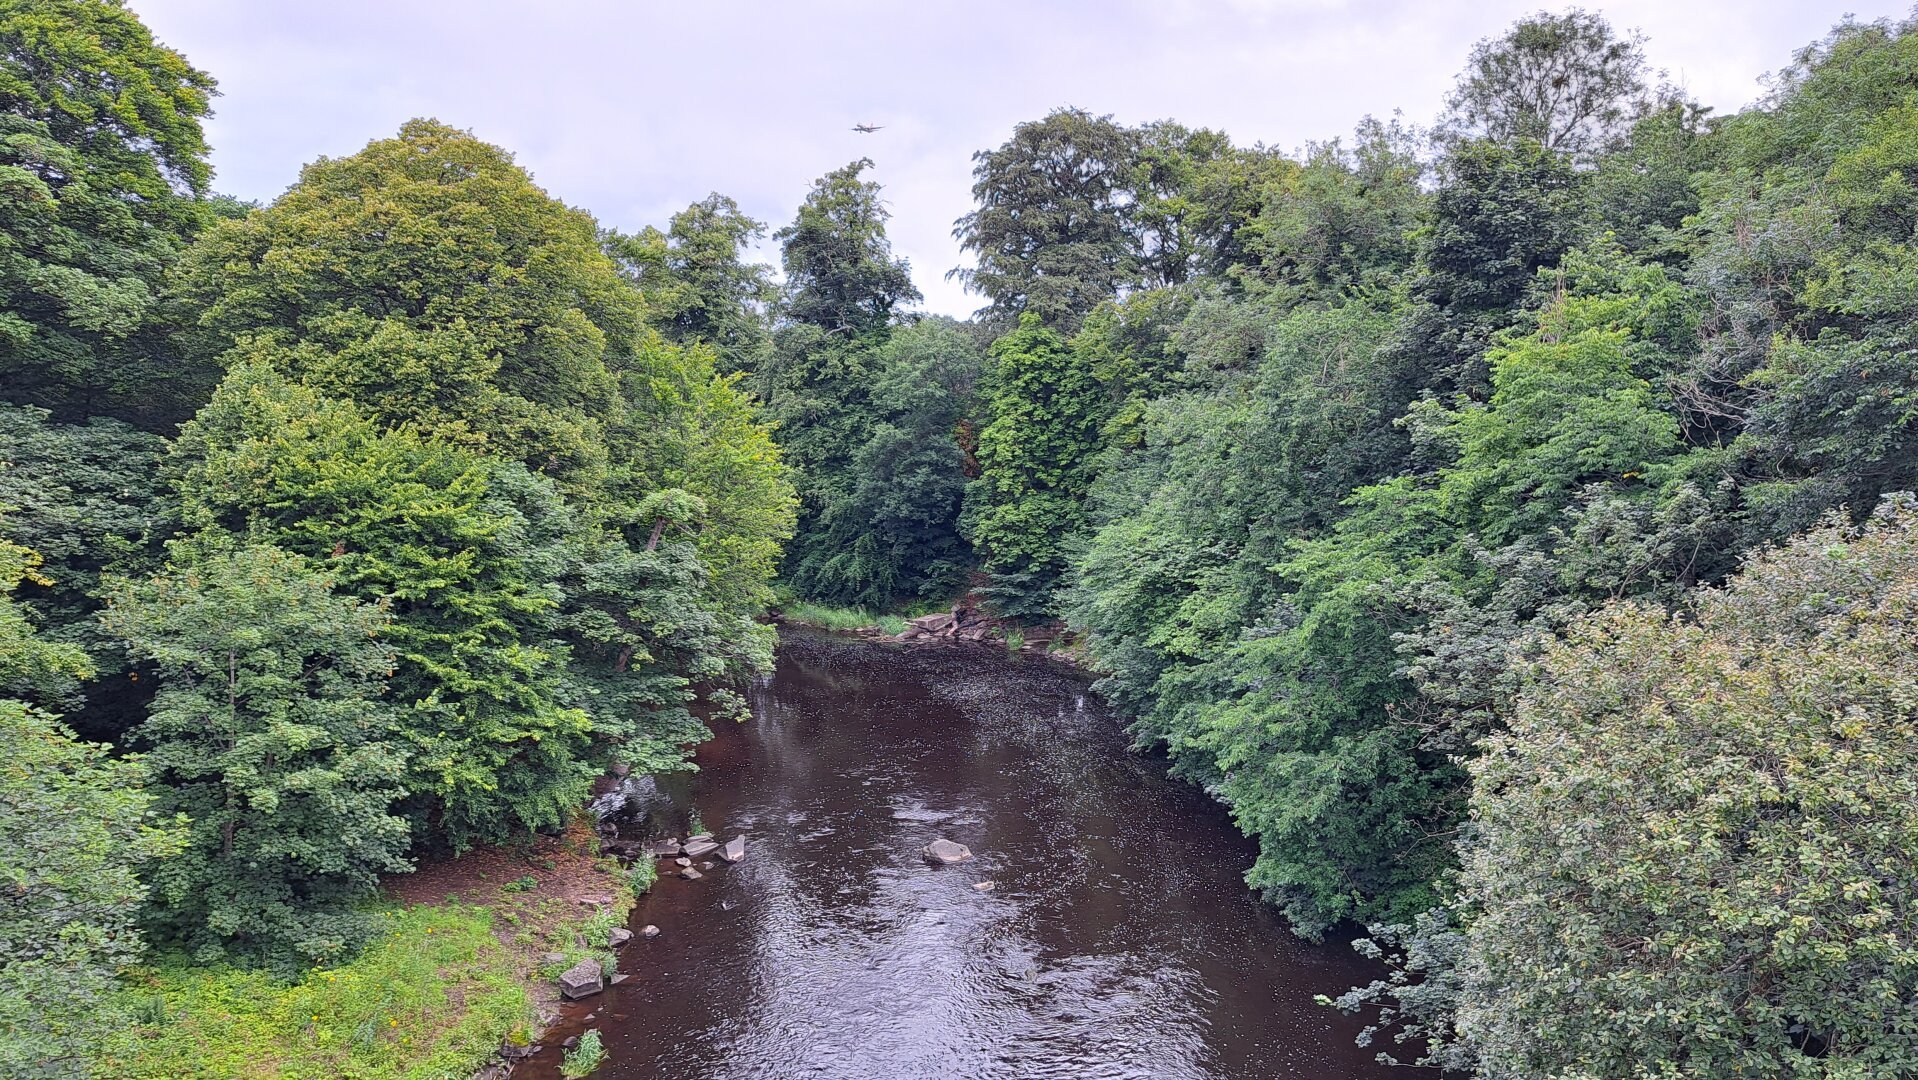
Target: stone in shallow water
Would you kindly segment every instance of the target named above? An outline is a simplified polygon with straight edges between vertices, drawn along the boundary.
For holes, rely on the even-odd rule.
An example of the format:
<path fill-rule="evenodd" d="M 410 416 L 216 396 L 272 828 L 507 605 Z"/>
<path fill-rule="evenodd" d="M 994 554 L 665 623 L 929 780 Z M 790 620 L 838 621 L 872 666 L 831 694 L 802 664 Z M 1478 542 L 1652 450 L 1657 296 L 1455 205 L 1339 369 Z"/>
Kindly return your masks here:
<path fill-rule="evenodd" d="M 976 890 L 983 892 L 992 890 L 996 887 L 996 883 L 989 880 L 974 883 L 972 887 Z"/>
<path fill-rule="evenodd" d="M 695 859 L 703 857 L 719 850 L 719 845 L 710 839 L 689 841 L 684 848 L 685 855 Z"/>
<path fill-rule="evenodd" d="M 924 854 L 927 859 L 942 865 L 952 865 L 970 860 L 974 856 L 966 846 L 941 838 L 933 841 L 925 847 Z"/>
<path fill-rule="evenodd" d="M 642 928 L 640 932 L 641 936 L 650 939 L 655 938 L 660 935 L 661 931 L 656 925 L 648 924 Z"/>
<path fill-rule="evenodd" d="M 681 851 L 680 843 L 677 838 L 668 838 L 650 843 L 646 849 L 656 857 L 669 857 L 678 855 Z"/>
<path fill-rule="evenodd" d="M 700 871 L 689 867 L 689 868 L 680 871 L 679 877 L 688 880 L 699 880 L 704 876 Z"/>
<path fill-rule="evenodd" d="M 579 962 L 558 977 L 557 981 L 561 994 L 568 999 L 576 999 L 603 992 L 605 988 L 601 966 L 597 960 L 587 959 Z"/>
<path fill-rule="evenodd" d="M 727 842 L 720 851 L 720 857 L 728 863 L 739 863 L 745 856 L 745 837 L 737 836 L 731 840 Z"/>
<path fill-rule="evenodd" d="M 611 930 L 609 934 L 609 947 L 618 948 L 629 942 L 633 936 L 633 932 L 620 926 Z"/>

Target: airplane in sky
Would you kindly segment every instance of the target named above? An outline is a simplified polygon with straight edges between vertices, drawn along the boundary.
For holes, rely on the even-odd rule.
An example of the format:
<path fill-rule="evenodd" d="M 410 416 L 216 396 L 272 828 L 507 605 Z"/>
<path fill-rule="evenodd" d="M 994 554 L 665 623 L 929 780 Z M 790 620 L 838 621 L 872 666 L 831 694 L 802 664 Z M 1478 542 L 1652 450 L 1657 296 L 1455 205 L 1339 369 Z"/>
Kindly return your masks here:
<path fill-rule="evenodd" d="M 869 134 L 882 130 L 883 126 L 860 123 L 853 126 L 852 130 L 856 132 Z"/>

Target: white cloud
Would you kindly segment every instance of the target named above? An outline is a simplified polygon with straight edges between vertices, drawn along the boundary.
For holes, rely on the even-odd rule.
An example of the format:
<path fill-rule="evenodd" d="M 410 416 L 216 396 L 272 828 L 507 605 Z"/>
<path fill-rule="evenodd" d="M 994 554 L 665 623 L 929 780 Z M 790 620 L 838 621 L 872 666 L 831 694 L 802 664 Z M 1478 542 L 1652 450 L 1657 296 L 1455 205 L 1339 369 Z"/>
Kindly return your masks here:
<path fill-rule="evenodd" d="M 970 153 L 1003 141 L 1013 124 L 1069 103 L 1131 122 L 1169 117 L 1285 148 L 1346 133 L 1361 116 L 1401 109 L 1415 122 L 1431 118 L 1471 44 L 1540 6 L 1541 0 L 940 0 L 904 4 L 867 0 L 739 0 L 697 4 L 650 0 L 470 0 L 331 0 L 319 4 L 225 0 L 131 0 L 159 36 L 220 79 L 224 94 L 210 128 L 219 189 L 251 199 L 274 198 L 313 157 L 351 153 L 415 115 L 431 115 L 509 147 L 553 194 L 624 229 L 657 222 L 711 191 L 725 192 L 775 228 L 787 221 L 814 178 L 858 156 L 872 156 L 893 210 L 892 235 L 934 311 L 963 315 L 980 304 L 943 275 L 962 258 L 949 230 L 970 205 Z M 1828 29 L 1838 15 L 1825 1 L 1619 0 L 1596 4 L 1616 26 L 1645 29 L 1652 58 L 1707 103 L 1729 112 L 1759 95 L 1758 77 Z M 1861 18 L 1902 14 L 1907 0 L 1856 3 Z M 871 137 L 847 130 L 856 121 L 886 125 Z"/>

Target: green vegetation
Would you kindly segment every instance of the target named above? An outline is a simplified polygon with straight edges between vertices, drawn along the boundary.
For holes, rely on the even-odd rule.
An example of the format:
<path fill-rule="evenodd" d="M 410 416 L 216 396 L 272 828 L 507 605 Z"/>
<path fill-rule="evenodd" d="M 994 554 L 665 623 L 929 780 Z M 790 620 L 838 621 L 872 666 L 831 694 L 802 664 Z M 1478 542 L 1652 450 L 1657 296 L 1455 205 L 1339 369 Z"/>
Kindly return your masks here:
<path fill-rule="evenodd" d="M 1475 47 L 1436 127 L 1374 121 L 1294 156 L 1165 120 L 1134 127 L 1070 108 L 1024 124 L 974 159 L 976 209 L 956 223 L 984 309 L 970 322 L 923 317 L 866 159 L 819 177 L 778 241 L 784 280 L 743 254 L 767 229 L 719 194 L 629 236 L 551 198 L 503 149 L 428 119 L 308 168 L 272 205 L 245 208 L 211 193 L 203 123 L 215 85 L 113 0 L 0 3 L 0 731 L 12 755 L 0 774 L 0 1067 L 18 1076 L 462 1076 L 527 1019 L 531 947 L 610 965 L 611 913 L 555 912 L 537 877 L 504 883 L 492 905 L 380 910 L 377 889 L 417 864 L 565 826 L 605 769 L 676 770 L 705 736 L 694 688 L 727 717 L 771 661 L 775 581 L 790 622 L 902 631 L 904 613 L 971 593 L 1012 623 L 1063 622 L 1139 741 L 1222 801 L 1260 852 L 1246 879 L 1307 938 L 1359 919 L 1394 976 L 1340 998 L 1440 1066 L 1490 1077 L 1875 1076 L 1914 1073 L 1911 878 L 1918 441 L 1918 21 L 1841 24 L 1774 75 L 1765 100 L 1723 117 L 1652 81 L 1646 42 L 1583 10 L 1532 16 Z M 569 1075 L 599 1063 L 598 1038 L 568 1056 Z"/>
<path fill-rule="evenodd" d="M 451 1080 L 472 1075 L 497 1049 L 503 1036 L 525 1044 L 536 1032 L 534 1003 L 528 992 L 521 958 L 495 937 L 493 912 L 461 904 L 411 908 L 380 914 L 372 942 L 349 963 L 309 969 L 290 984 L 266 972 L 168 961 L 135 975 L 125 997 L 150 1003 L 158 1022 L 140 1024 L 104 1059 L 103 1073 L 128 1079 L 184 1077 L 228 1078 L 441 1077 Z"/>
<path fill-rule="evenodd" d="M 780 607 L 780 617 L 785 621 L 837 631 L 847 631 L 876 626 L 886 633 L 895 635 L 905 630 L 906 620 L 902 615 L 878 613 L 864 608 L 843 608 L 800 601 L 795 601 Z"/>
<path fill-rule="evenodd" d="M 590 1029 L 582 1035 L 575 1046 L 565 1052 L 561 1066 L 562 1075 L 570 1080 L 585 1077 L 594 1072 L 605 1060 L 605 1053 L 598 1029 Z"/>

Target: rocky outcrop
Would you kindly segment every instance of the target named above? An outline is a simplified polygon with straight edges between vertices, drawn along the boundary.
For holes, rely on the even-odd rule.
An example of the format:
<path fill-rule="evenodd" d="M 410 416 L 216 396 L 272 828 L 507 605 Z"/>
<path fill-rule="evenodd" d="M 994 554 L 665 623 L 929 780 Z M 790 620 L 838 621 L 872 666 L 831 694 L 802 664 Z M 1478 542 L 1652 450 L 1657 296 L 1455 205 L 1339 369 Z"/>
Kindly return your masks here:
<path fill-rule="evenodd" d="M 1009 640 L 1009 635 L 1016 632 L 1022 640 L 1021 651 L 1044 653 L 1065 633 L 1064 627 L 1056 622 L 1034 626 L 1024 626 L 989 615 L 970 602 L 963 601 L 950 611 L 923 616 L 909 620 L 905 630 L 891 639 L 903 642 L 920 643 L 947 641 L 977 642 Z"/>

